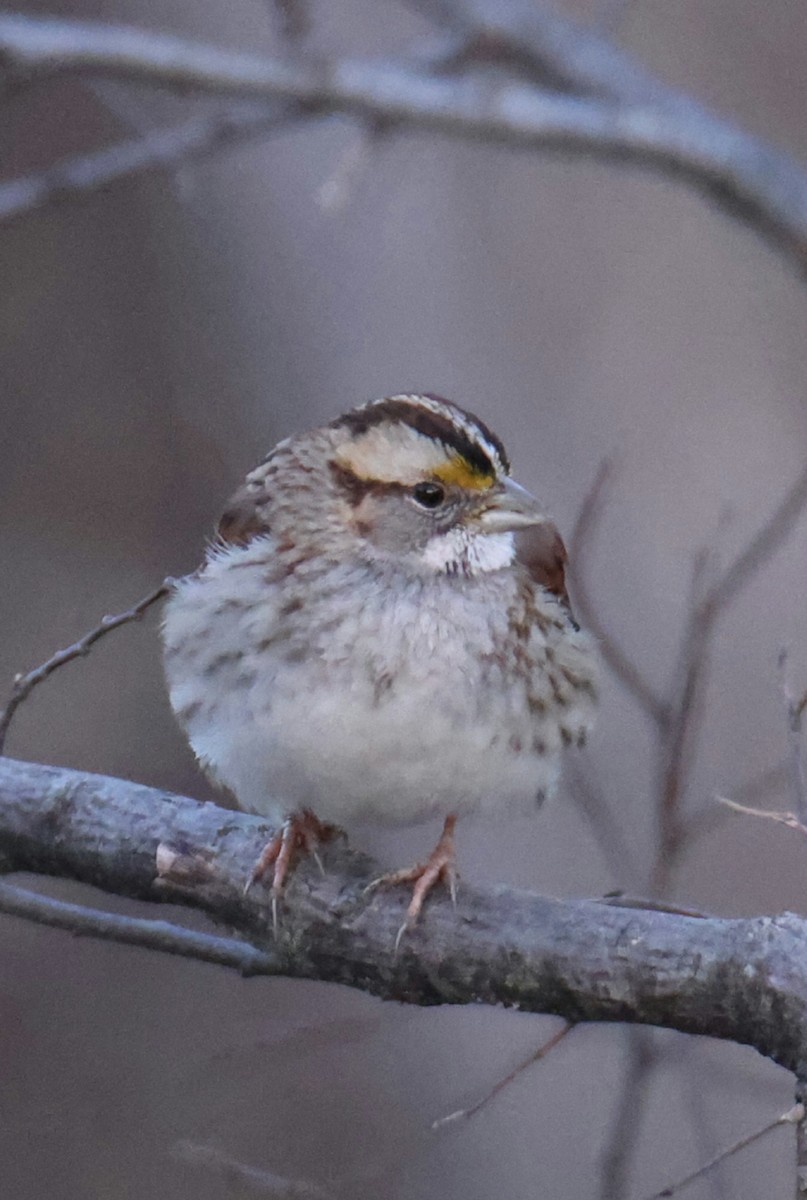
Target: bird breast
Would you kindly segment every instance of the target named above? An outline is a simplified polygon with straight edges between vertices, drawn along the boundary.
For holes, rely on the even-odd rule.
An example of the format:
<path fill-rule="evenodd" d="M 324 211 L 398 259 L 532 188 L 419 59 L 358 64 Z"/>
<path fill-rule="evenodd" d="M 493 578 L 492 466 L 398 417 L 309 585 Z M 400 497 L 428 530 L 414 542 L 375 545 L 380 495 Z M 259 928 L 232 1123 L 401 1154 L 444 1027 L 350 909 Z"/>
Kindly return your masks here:
<path fill-rule="evenodd" d="M 165 661 L 172 706 L 204 768 L 233 792 L 242 808 L 275 817 L 300 806 L 312 807 L 323 819 L 344 825 L 366 821 L 408 823 L 446 812 L 528 810 L 554 786 L 561 746 L 582 739 L 591 717 L 594 687 L 591 648 L 553 598 L 510 569 L 478 577 L 470 595 L 467 582 L 444 576 L 377 579 L 362 565 L 332 564 L 326 572 L 303 562 L 290 571 L 260 541 L 213 555 L 201 573 L 181 583 L 167 605 L 164 625 Z"/>

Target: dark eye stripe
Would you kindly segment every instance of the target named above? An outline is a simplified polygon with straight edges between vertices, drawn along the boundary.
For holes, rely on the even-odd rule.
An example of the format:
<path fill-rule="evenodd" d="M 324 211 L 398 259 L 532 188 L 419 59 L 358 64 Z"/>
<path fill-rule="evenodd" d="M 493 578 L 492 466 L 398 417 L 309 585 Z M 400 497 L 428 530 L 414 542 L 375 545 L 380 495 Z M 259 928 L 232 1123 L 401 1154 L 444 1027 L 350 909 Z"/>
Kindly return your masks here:
<path fill-rule="evenodd" d="M 403 484 L 393 481 L 384 481 L 361 478 L 347 467 L 341 463 L 331 460 L 328 464 L 329 469 L 338 487 L 344 492 L 349 503 L 353 506 L 358 506 L 368 494 L 395 493 L 401 494 L 408 490 Z"/>

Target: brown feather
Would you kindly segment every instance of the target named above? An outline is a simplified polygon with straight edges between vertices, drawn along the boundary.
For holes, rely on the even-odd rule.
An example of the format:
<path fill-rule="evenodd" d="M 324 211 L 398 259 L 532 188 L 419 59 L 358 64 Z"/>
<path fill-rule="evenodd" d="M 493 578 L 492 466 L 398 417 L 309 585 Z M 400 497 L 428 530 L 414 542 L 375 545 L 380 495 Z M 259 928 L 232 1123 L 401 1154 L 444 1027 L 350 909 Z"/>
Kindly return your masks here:
<path fill-rule="evenodd" d="M 216 532 L 219 540 L 227 544 L 245 546 L 254 537 L 271 532 L 261 507 L 267 498 L 265 490 L 246 483 L 234 494 L 228 503 L 218 523 Z"/>
<path fill-rule="evenodd" d="M 571 608 L 566 583 L 566 565 L 568 557 L 564 543 L 555 525 L 548 521 L 521 531 L 515 537 L 516 558 L 527 570 L 532 579 L 557 597 L 571 615 Z"/>

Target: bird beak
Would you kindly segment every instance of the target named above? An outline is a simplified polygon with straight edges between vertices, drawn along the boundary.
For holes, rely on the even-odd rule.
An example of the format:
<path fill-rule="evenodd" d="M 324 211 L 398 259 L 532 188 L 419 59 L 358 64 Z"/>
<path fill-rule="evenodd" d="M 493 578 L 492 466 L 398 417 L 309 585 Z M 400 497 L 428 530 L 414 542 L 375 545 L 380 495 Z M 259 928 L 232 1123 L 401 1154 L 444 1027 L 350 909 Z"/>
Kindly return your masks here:
<path fill-rule="evenodd" d="M 514 531 L 544 523 L 547 519 L 538 502 L 533 495 L 509 477 L 505 477 L 478 516 L 477 521 L 485 533 L 501 533 Z"/>

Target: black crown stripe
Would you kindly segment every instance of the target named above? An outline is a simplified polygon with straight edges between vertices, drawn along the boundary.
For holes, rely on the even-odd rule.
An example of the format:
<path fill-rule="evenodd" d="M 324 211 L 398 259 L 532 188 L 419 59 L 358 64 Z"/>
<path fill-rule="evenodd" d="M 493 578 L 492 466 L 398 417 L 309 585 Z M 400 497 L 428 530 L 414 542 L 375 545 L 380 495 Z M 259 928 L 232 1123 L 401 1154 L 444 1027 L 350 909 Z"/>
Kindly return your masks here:
<path fill-rule="evenodd" d="M 333 427 L 346 427 L 357 437 L 374 427 L 387 422 L 401 422 L 424 436 L 441 442 L 460 455 L 476 470 L 485 475 L 497 474 L 496 466 L 482 446 L 446 415 L 405 399 L 391 398 L 378 401 L 346 413 L 331 423 Z M 493 447 L 506 473 L 510 470 L 508 457 L 500 440 L 481 420 L 471 413 L 435 394 L 427 393 L 423 397 L 455 411 L 469 423 L 477 428 L 482 439 Z"/>

